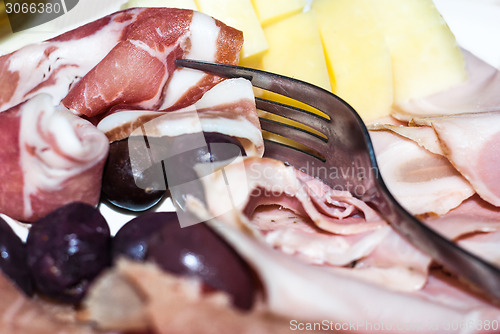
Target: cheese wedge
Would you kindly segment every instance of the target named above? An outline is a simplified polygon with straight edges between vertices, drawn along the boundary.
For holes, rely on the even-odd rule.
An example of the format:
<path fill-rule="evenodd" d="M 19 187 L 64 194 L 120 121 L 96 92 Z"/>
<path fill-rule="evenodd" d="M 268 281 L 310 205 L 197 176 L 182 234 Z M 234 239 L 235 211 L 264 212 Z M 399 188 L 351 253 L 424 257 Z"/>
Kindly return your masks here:
<path fill-rule="evenodd" d="M 261 69 L 302 80 L 321 87 L 330 91 L 330 85 L 326 62 L 320 37 L 316 21 L 316 16 L 314 11 L 309 11 L 304 13 L 299 13 L 268 26 L 264 29 L 265 35 L 270 47 L 268 51 L 263 54 L 261 61 Z M 304 108 L 305 106 L 302 104 L 286 98 L 265 92 L 263 97 L 273 99 L 279 102 L 293 105 Z"/>
<path fill-rule="evenodd" d="M 401 103 L 413 98 L 422 97 L 443 90 L 466 80 L 467 76 L 463 57 L 455 38 L 444 20 L 437 10 L 432 0 L 378 0 L 369 2 L 372 6 L 378 25 L 386 37 L 386 41 L 391 54 L 392 60 L 394 80 L 394 103 Z"/>
<path fill-rule="evenodd" d="M 307 0 L 252 0 L 255 10 L 263 27 L 273 23 L 292 15 L 298 13 L 303 10 L 307 3 Z"/>
<path fill-rule="evenodd" d="M 393 101 L 393 78 L 391 58 L 384 34 L 378 27 L 377 20 L 372 11 L 371 0 L 315 0 L 312 5 L 317 14 L 319 27 L 326 55 L 332 91 L 351 105 L 360 115 L 364 121 L 371 121 L 384 116 L 389 115 Z"/>
<path fill-rule="evenodd" d="M 258 18 L 254 10 L 250 0 L 197 0 L 197 4 L 200 11 L 213 17 L 225 23 L 226 24 L 242 31 L 244 36 L 244 42 L 241 55 L 242 59 L 258 54 L 268 49 L 268 44 Z"/>

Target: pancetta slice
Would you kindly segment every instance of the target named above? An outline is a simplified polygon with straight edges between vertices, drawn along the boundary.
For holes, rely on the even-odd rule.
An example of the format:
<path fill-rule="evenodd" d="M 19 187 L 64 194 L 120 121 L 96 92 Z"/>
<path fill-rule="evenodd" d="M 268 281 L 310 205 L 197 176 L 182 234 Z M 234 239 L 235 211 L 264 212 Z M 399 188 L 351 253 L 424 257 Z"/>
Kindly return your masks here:
<path fill-rule="evenodd" d="M 187 10 L 167 8 L 144 9 L 137 15 L 137 19 L 127 27 L 120 42 L 83 78 L 72 88 L 62 102 L 67 107 L 76 113 L 91 117 L 106 111 L 115 106 L 133 106 L 144 109 L 158 109 L 169 94 L 167 86 L 174 85 L 182 93 L 173 103 L 177 108 L 191 104 L 201 97 L 203 93 L 222 79 L 203 73 L 196 73 L 197 80 L 186 80 L 182 83 L 169 82 L 176 68 L 175 59 L 191 56 L 197 57 L 206 52 L 206 56 L 201 59 L 233 64 L 238 62 L 239 51 L 243 42 L 242 33 L 204 14 Z"/>
<path fill-rule="evenodd" d="M 50 96 L 42 93 L 15 107 L 0 113 L 0 141 L 3 147 L 0 151 L 0 212 L 20 221 L 32 222 L 58 207 L 73 201 L 82 201 L 95 206 L 98 202 L 100 193 L 102 172 L 109 146 L 106 136 L 87 121 L 73 114 L 63 107 L 54 107 Z"/>
<path fill-rule="evenodd" d="M 420 121 L 427 125 L 431 125 L 435 130 L 444 149 L 445 154 L 457 169 L 470 183 L 478 194 L 485 200 L 496 206 L 500 206 L 500 181 L 498 178 L 498 172 L 500 168 L 500 110 L 496 112 L 469 114 L 434 118 L 430 118 Z"/>
<path fill-rule="evenodd" d="M 461 205 L 444 215 L 438 216 L 434 216 L 422 217 L 422 220 L 428 225 L 449 239 L 454 240 L 460 239 L 464 240 L 467 236 L 471 236 L 478 233 L 486 233 L 500 231 L 500 209 L 481 199 L 478 195 L 475 195 L 464 201 Z"/>
<path fill-rule="evenodd" d="M 483 61 L 466 50 L 462 50 L 466 61 L 466 66 L 469 77 L 467 81 L 449 89 L 423 98 L 411 100 L 403 104 L 396 105 L 394 109 L 393 115 L 400 120 L 407 120 L 446 115 L 452 115 L 468 113 L 476 113 L 496 111 L 500 109 L 500 74 L 499 70 Z"/>
<path fill-rule="evenodd" d="M 225 80 L 217 84 L 204 94 L 202 98 L 189 107 L 174 111 L 155 111 L 127 110 L 117 111 L 104 118 L 96 126 L 107 135 L 110 141 L 120 140 L 126 138 L 136 131 L 142 132 L 141 125 L 147 135 L 155 137 L 166 136 L 176 136 L 194 133 L 199 131 L 219 133 L 239 139 L 248 156 L 262 156 L 264 146 L 251 83 L 243 78 Z"/>
<path fill-rule="evenodd" d="M 371 131 L 370 135 L 374 145 L 380 172 L 389 189 L 405 208 L 414 214 L 432 213 L 441 215 L 456 207 L 466 199 L 474 194 L 473 188 L 444 156 L 432 153 L 418 144 L 414 141 L 401 136 L 391 131 Z M 428 128 L 424 128 L 425 133 L 429 133 Z M 420 131 L 416 127 L 413 131 Z M 437 146 L 432 140 L 432 145 Z"/>
<path fill-rule="evenodd" d="M 412 140 L 418 144 L 418 145 L 432 153 L 440 155 L 444 155 L 439 139 L 433 128 L 429 126 L 419 126 L 395 125 L 382 123 L 378 123 L 370 126 L 370 131 L 390 131 L 395 133 L 402 137 Z"/>

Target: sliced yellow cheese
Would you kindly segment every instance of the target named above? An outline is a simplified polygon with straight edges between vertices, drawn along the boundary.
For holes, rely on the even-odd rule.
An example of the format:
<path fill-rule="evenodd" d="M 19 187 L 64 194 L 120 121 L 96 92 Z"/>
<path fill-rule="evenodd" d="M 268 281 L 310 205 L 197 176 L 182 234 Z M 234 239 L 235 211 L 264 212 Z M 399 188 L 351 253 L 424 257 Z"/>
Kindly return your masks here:
<path fill-rule="evenodd" d="M 330 91 L 330 83 L 324 54 L 320 36 L 317 26 L 315 13 L 313 10 L 303 13 L 299 13 L 268 26 L 264 30 L 266 38 L 269 44 L 269 50 L 262 55 L 261 62 L 261 69 L 305 81 L 321 87 Z M 280 96 L 272 98 L 280 102 L 295 105 L 301 107 L 305 106 Z M 271 94 L 266 92 L 263 98 L 271 98 Z"/>
<path fill-rule="evenodd" d="M 194 0 L 130 0 L 122 6 L 123 9 L 137 7 L 163 7 L 178 8 L 185 9 L 198 10 Z"/>
<path fill-rule="evenodd" d="M 262 55 L 262 63 L 263 69 L 269 71 L 296 78 L 316 85 L 326 89 L 330 89 L 330 84 L 322 45 L 316 21 L 316 16 L 314 11 L 310 11 L 303 13 L 299 13 L 269 26 L 264 29 L 265 35 L 270 47 L 268 51 Z"/>
<path fill-rule="evenodd" d="M 345 100 L 356 109 L 365 122 L 389 115 L 393 100 L 393 84 L 391 58 L 383 33 L 377 27 L 377 23 L 368 0 L 315 0 L 312 5 L 317 14 L 320 31 L 326 55 L 333 92 Z"/>
<path fill-rule="evenodd" d="M 435 7 L 432 0 L 377 0 L 371 2 L 378 24 L 386 36 L 386 40 L 392 56 L 394 79 L 395 103 L 403 102 L 411 98 L 421 97 L 447 88 L 458 83 L 463 82 L 466 78 L 466 74 L 464 60 L 454 36 Z"/>
<path fill-rule="evenodd" d="M 243 31 L 244 38 L 244 42 L 242 50 L 241 58 L 251 57 L 268 49 L 268 45 L 262 28 L 250 0 L 196 0 L 199 10 L 221 21 L 230 26 Z"/>
<path fill-rule="evenodd" d="M 255 10 L 257 14 L 262 25 L 265 26 L 297 13 L 303 10 L 307 3 L 307 0 L 252 0 Z"/>

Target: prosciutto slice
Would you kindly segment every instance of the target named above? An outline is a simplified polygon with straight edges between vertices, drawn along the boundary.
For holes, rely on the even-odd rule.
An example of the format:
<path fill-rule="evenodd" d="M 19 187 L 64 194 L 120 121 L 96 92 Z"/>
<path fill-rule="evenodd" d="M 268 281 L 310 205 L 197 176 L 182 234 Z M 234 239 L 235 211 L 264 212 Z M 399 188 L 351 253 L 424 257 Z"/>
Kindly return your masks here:
<path fill-rule="evenodd" d="M 329 267 L 344 267 L 351 268 L 349 274 L 366 280 L 375 282 L 391 280 L 394 284 L 391 288 L 400 290 L 411 291 L 422 287 L 425 282 L 430 261 L 429 257 L 421 253 L 398 235 L 366 204 L 352 197 L 349 193 L 333 190 L 321 182 L 276 160 L 255 158 L 247 158 L 240 162 L 235 162 L 223 168 L 223 172 L 218 172 L 202 179 L 205 185 L 207 204 L 212 217 L 218 216 L 228 224 L 234 224 L 234 221 L 245 221 L 246 227 L 254 231 L 262 242 L 293 256 L 307 263 Z M 393 256 L 397 252 L 400 256 Z"/>
<path fill-rule="evenodd" d="M 55 106 L 62 100 L 64 105 L 76 114 L 93 117 L 117 105 L 131 105 L 141 108 L 158 108 L 163 102 L 166 88 L 176 69 L 174 62 L 176 58 L 189 57 L 232 64 L 236 63 L 243 40 L 242 33 L 206 15 L 188 10 L 164 8 L 137 8 L 115 13 L 66 33 L 48 41 L 28 46 L 10 54 L 0 57 L 0 111 L 5 110 L 41 93 L 50 94 Z M 207 90 L 222 79 L 203 73 L 196 73 L 196 80 L 188 80 L 179 88 L 183 92 L 169 104 L 178 106 L 192 104 Z"/>
<path fill-rule="evenodd" d="M 129 105 L 147 109 L 160 108 L 168 82 L 176 69 L 175 59 L 180 58 L 199 57 L 203 60 L 208 60 L 234 64 L 238 62 L 238 56 L 243 40 L 242 33 L 200 13 L 187 10 L 160 8 L 142 10 L 137 16 L 137 20 L 127 27 L 120 42 L 107 54 L 105 58 L 74 86 L 62 101 L 65 106 L 77 113 L 91 117 L 108 110 L 114 106 Z M 182 89 L 183 95 L 173 102 L 177 107 L 188 105 L 194 102 L 208 89 L 222 79 L 200 73 L 197 80 L 191 80 L 189 85 L 183 85 Z"/>
<path fill-rule="evenodd" d="M 67 94 L 70 88 L 83 77 L 106 56 L 121 39 L 124 31 L 137 17 L 142 10 L 133 9 L 107 16 L 47 41 L 36 44 L 32 44 L 6 55 L 0 57 L 0 111 L 8 109 L 38 94 L 44 93 L 51 96 L 53 105 L 57 105 Z"/>
<path fill-rule="evenodd" d="M 435 130 L 444 148 L 445 153 L 447 157 L 460 172 L 471 184 L 479 195 L 485 200 L 496 206 L 500 206 L 500 180 L 498 180 L 498 172 L 500 169 L 500 109 L 496 112 L 469 114 L 435 118 L 431 118 L 421 121 L 427 125 L 431 125 Z"/>
<path fill-rule="evenodd" d="M 223 80 L 204 94 L 202 98 L 189 107 L 173 111 L 117 110 L 104 118 L 98 123 L 97 127 L 106 134 L 111 142 L 126 138 L 132 134 L 145 135 L 154 137 L 169 136 L 173 137 L 202 131 L 207 132 L 215 132 L 238 138 L 248 156 L 262 156 L 264 146 L 251 83 L 244 78 Z"/>
<path fill-rule="evenodd" d="M 275 313 L 291 318 L 303 318 L 312 321 L 330 320 L 360 324 L 356 332 L 374 332 L 368 324 L 383 324 L 409 332 L 476 332 L 476 327 L 463 331 L 460 327 L 452 328 L 452 324 L 462 321 L 476 322 L 500 319 L 500 310 L 469 291 L 467 286 L 462 285 L 453 277 L 443 280 L 438 269 L 429 272 L 430 258 L 416 250 L 384 223 L 370 230 L 370 221 L 374 217 L 367 211 L 355 210 L 353 216 L 365 217 L 359 224 L 366 224 L 368 229 L 357 228 L 344 235 L 323 228 L 335 226 L 328 222 L 333 212 L 343 213 L 336 216 L 338 225 L 343 224 L 345 210 L 338 211 L 337 205 L 330 206 L 329 214 L 319 215 L 307 205 L 301 190 L 310 197 L 312 193 L 308 192 L 293 169 L 279 162 L 267 159 L 248 158 L 229 165 L 206 181 L 206 192 L 208 211 L 196 200 L 190 201 L 190 209 L 201 217 L 210 220 L 211 226 L 224 236 L 256 270 L 263 282 L 266 295 L 266 306 Z M 498 224 L 496 208 L 477 202 L 476 198 L 465 202 L 463 209 L 458 208 L 449 213 L 449 218 L 464 226 L 452 238 L 461 238 L 461 244 L 468 245 L 483 241 L 480 236 L 471 237 L 469 233 L 495 231 Z M 498 239 L 496 233 L 490 233 L 483 246 L 487 249 Z M 333 262 L 351 254 L 356 260 L 348 265 Z M 480 228 L 470 212 L 473 207 L 484 221 Z M 228 210 L 225 201 L 226 194 L 230 194 L 234 210 Z M 329 192 L 313 191 L 320 199 Z M 230 186 L 238 179 L 239 188 Z M 326 189 L 317 184 L 309 188 Z M 433 227 L 440 222 L 432 221 Z M 218 219 L 210 218 L 218 214 Z M 315 205 L 317 211 L 321 206 Z"/>
<path fill-rule="evenodd" d="M 389 189 L 405 208 L 414 214 L 422 214 L 431 213 L 441 215 L 446 213 L 474 194 L 474 190 L 467 181 L 446 158 L 439 154 L 432 153 L 420 145 L 426 145 L 433 148 L 439 153 L 439 146 L 432 138 L 436 138 L 435 133 L 429 132 L 429 128 L 411 128 L 414 138 L 420 137 L 414 133 L 423 132 L 423 136 L 431 134 L 431 139 L 425 142 L 408 139 L 408 134 L 404 137 L 398 134 L 403 132 L 396 127 L 394 131 L 371 131 L 370 135 L 373 142 L 381 174 Z"/>
<path fill-rule="evenodd" d="M 81 201 L 94 205 L 98 204 L 102 171 L 108 151 L 109 143 L 105 135 L 87 121 L 73 114 L 63 107 L 54 107 L 50 95 L 41 94 L 15 107 L 0 113 L 0 141 L 3 147 L 0 151 L 0 212 L 20 221 L 32 222 L 64 204 L 75 201 Z"/>

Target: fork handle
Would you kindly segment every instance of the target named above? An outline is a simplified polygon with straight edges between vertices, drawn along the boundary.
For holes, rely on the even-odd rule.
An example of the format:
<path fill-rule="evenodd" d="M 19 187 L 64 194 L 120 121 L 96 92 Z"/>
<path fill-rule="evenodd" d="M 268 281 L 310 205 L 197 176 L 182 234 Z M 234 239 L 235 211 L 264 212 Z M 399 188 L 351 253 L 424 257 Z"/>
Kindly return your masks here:
<path fill-rule="evenodd" d="M 374 204 L 379 211 L 396 231 L 413 244 L 418 249 L 425 253 L 452 273 L 463 279 L 474 288 L 480 291 L 487 293 L 486 297 L 500 305 L 500 269 L 488 262 L 460 247 L 417 219 L 406 210 L 397 202 L 383 183 L 382 183 L 375 194 L 372 194 L 369 201 Z"/>

